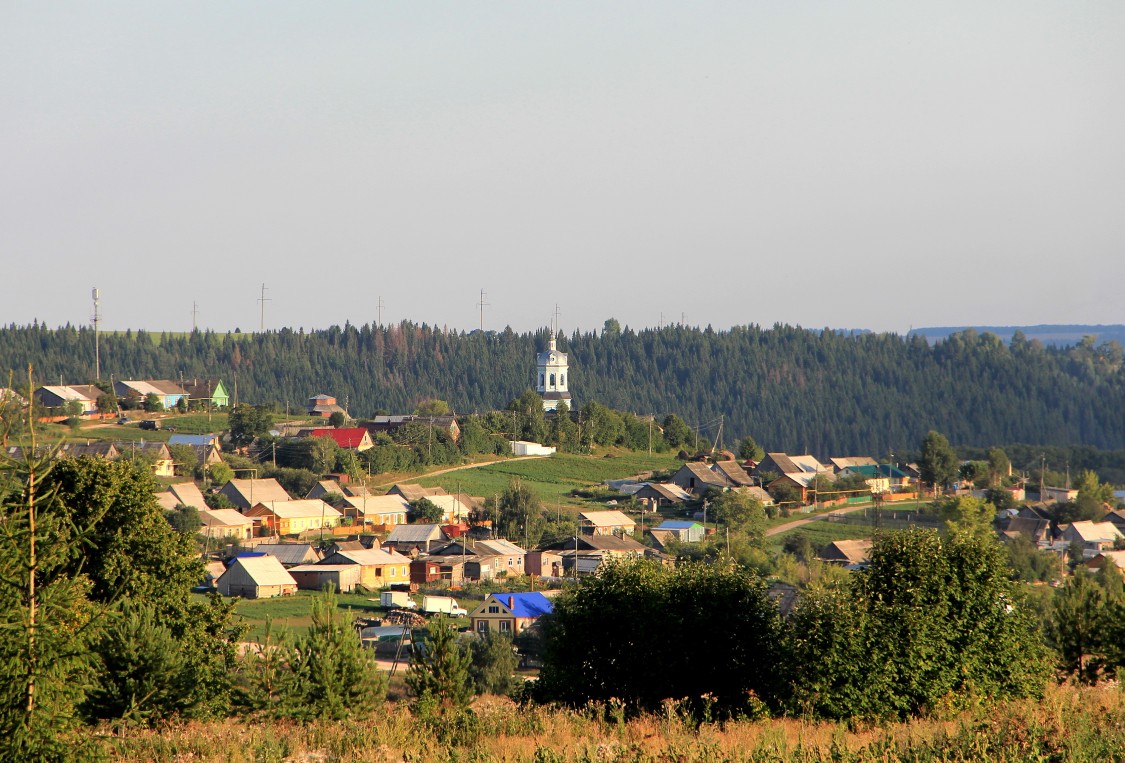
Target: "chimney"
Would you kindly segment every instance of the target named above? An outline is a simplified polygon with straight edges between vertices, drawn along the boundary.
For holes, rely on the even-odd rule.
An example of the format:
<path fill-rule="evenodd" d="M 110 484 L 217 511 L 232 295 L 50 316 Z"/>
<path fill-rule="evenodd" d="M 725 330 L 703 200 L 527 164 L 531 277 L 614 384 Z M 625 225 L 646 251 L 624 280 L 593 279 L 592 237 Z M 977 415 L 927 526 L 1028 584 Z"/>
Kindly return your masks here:
<path fill-rule="evenodd" d="M 510 610 L 514 610 L 514 597 L 509 595 L 508 600 L 508 607 Z"/>

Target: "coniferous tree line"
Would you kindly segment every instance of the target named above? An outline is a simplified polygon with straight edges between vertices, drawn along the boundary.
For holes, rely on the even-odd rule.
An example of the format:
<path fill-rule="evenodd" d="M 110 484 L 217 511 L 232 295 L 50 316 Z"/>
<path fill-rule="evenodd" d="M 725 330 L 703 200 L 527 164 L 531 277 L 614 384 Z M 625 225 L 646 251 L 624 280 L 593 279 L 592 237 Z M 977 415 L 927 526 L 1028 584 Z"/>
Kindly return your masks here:
<path fill-rule="evenodd" d="M 1118 449 L 1125 446 L 1125 376 L 1120 345 L 1085 341 L 1069 348 L 1045 347 L 1018 334 L 1006 345 L 993 335 L 966 331 L 930 346 L 922 337 L 818 331 L 779 325 L 767 329 L 752 325 L 721 331 L 680 327 L 634 331 L 607 320 L 606 330 L 560 337 L 560 349 L 570 354 L 570 385 L 577 407 L 592 399 L 612 408 L 661 416 L 673 411 L 714 439 L 721 415 L 728 444 L 749 433 L 771 449 L 829 454 L 906 452 L 931 428 L 942 432 L 960 447 L 1014 443 Z M 534 353 L 547 345 L 548 331 L 461 333 L 406 322 L 393 326 L 349 325 L 314 331 L 285 329 L 257 334 L 153 334 L 142 331 L 101 336 L 102 374 L 123 378 L 223 378 L 242 402 L 273 403 L 299 411 L 311 395 L 324 391 L 347 403 L 353 416 L 412 411 L 420 400 L 447 399 L 457 414 L 496 410 L 532 386 Z M 41 383 L 80 383 L 93 376 L 93 334 L 87 327 L 51 329 L 37 324 L 0 329 L 0 367 L 21 367 L 34 360 Z"/>

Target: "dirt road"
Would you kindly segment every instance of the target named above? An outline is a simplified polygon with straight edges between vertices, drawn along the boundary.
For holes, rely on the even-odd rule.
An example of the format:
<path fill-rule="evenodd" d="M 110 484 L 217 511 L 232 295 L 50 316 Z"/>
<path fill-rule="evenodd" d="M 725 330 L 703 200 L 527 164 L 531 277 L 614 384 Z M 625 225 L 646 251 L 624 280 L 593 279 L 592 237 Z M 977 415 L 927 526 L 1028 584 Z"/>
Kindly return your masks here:
<path fill-rule="evenodd" d="M 833 515 L 845 514 L 870 508 L 872 504 L 868 503 L 849 507 L 842 508 L 807 518 L 795 520 L 784 524 L 778 525 L 766 531 L 765 536 L 768 537 L 780 534 L 792 529 L 799 527 L 818 521 L 822 521 Z"/>
<path fill-rule="evenodd" d="M 503 463 L 546 458 L 548 456 L 523 456 L 458 466 L 403 478 L 396 479 L 392 481 L 375 485 L 376 488 L 383 487 L 389 487 L 400 482 L 419 480 L 461 470 L 477 468 Z"/>

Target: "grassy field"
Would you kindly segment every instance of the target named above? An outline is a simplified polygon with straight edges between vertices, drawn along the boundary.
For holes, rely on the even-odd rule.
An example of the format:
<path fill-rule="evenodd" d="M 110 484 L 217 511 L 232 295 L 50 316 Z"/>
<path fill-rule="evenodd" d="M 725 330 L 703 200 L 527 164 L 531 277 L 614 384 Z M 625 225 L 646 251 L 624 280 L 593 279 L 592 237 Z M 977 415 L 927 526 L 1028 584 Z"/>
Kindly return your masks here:
<path fill-rule="evenodd" d="M 874 528 L 870 525 L 863 525 L 836 523 L 821 520 L 813 522 L 767 538 L 767 542 L 773 551 L 780 551 L 786 539 L 796 534 L 802 534 L 809 538 L 814 547 L 818 548 L 836 540 L 854 539 L 871 537 L 874 533 Z"/>
<path fill-rule="evenodd" d="M 252 640 L 262 636 L 267 620 L 272 620 L 274 630 L 281 628 L 294 635 L 303 634 L 311 624 L 310 611 L 312 600 L 322 594 L 311 591 L 299 591 L 291 596 L 256 600 L 244 599 L 237 602 L 235 610 L 235 621 L 249 627 L 245 639 Z M 345 612 L 347 621 L 359 616 L 377 616 L 386 612 L 378 603 L 379 593 L 337 594 L 337 608 Z M 450 592 L 466 610 L 470 610 L 478 604 L 480 600 L 461 596 L 454 592 Z M 421 605 L 421 595 L 414 595 L 416 602 Z M 462 625 L 468 625 L 468 620 L 463 620 Z"/>
<path fill-rule="evenodd" d="M 546 458 L 517 461 L 503 461 L 477 468 L 459 470 L 442 475 L 413 479 L 424 486 L 441 486 L 448 492 L 460 492 L 482 497 L 494 496 L 502 493 L 513 479 L 518 479 L 538 495 L 547 509 L 558 506 L 571 510 L 590 508 L 590 501 L 568 495 L 572 490 L 592 487 L 610 479 L 621 479 L 658 469 L 669 469 L 677 463 L 672 455 L 650 455 L 643 453 L 621 452 L 608 457 L 559 454 Z"/>
<path fill-rule="evenodd" d="M 1125 746 L 1125 695 L 1115 686 L 1091 688 L 1050 687 L 1042 700 L 988 703 L 958 714 L 886 723 L 834 723 L 792 718 L 695 724 L 670 707 L 667 712 L 624 721 L 606 706 L 572 710 L 532 706 L 524 708 L 498 697 L 479 697 L 473 705 L 471 722 L 457 722 L 455 733 L 438 734 L 442 729 L 413 718 L 403 704 L 378 705 L 366 720 L 327 721 L 305 724 L 282 721 L 232 719 L 105 733 L 97 742 L 111 760 L 124 762 L 152 761 L 338 763 L 412 761 L 419 763 L 483 762 L 510 763 L 838 763 L 914 763 L 1062 761 L 1085 763 L 1120 760 Z"/>

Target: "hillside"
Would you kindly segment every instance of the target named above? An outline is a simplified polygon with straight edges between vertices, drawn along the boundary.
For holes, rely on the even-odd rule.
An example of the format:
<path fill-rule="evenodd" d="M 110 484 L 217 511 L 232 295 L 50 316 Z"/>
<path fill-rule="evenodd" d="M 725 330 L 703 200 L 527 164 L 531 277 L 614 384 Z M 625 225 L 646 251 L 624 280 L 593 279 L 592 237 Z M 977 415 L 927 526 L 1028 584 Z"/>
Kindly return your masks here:
<path fill-rule="evenodd" d="M 1021 442 L 1039 445 L 1087 445 L 1111 450 L 1125 446 L 1125 378 L 1120 347 L 1087 342 L 1064 349 L 1018 338 L 1007 345 L 991 334 L 960 333 L 931 345 L 922 337 L 747 326 L 720 331 L 676 327 L 577 334 L 560 338 L 560 349 L 570 353 L 571 389 L 579 406 L 591 400 L 641 414 L 675 412 L 713 438 L 722 415 L 726 444 L 747 433 L 772 449 L 830 454 L 906 452 L 931 428 L 941 430 L 957 445 L 982 446 Z M 405 323 L 389 327 L 347 326 L 312 332 L 285 330 L 254 335 L 121 333 L 101 337 L 101 362 L 104 376 L 141 378 L 222 377 L 243 402 L 273 402 L 296 409 L 319 391 L 336 395 L 356 416 L 412 410 L 419 400 L 435 396 L 448 400 L 459 413 L 501 408 L 531 385 L 535 352 L 546 345 L 547 333 L 481 332 L 455 333 L 424 325 Z M 88 328 L 9 327 L 0 330 L 0 368 L 22 369 L 30 362 L 42 382 L 85 381 L 93 374 L 93 334 Z"/>
<path fill-rule="evenodd" d="M 1098 344 L 1112 341 L 1125 345 L 1125 325 L 1093 325 L 1079 324 L 1069 325 L 1040 324 L 1029 326 L 984 326 L 930 327 L 915 328 L 908 332 L 908 336 L 921 335 L 931 342 L 947 338 L 954 333 L 960 333 L 971 330 L 981 333 L 991 333 L 1008 343 L 1018 331 L 1027 341 L 1038 341 L 1046 345 L 1065 346 L 1077 344 L 1088 336 L 1093 337 Z"/>

